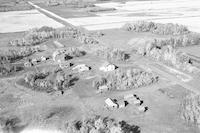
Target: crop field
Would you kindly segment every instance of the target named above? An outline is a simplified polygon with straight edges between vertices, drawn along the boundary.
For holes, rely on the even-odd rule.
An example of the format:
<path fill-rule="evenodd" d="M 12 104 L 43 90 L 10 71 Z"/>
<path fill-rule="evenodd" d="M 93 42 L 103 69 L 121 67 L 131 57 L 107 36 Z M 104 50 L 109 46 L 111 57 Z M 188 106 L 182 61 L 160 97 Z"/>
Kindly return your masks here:
<path fill-rule="evenodd" d="M 0 33 L 17 32 L 27 31 L 28 30 L 34 28 L 39 28 L 43 26 L 48 26 L 56 28 L 59 28 L 65 26 L 60 23 L 48 17 L 43 14 L 42 14 L 36 10 L 29 10 L 27 11 L 16 11 L 4 12 L 0 12 L 0 24 L 1 22 L 0 29 Z"/>
<path fill-rule="evenodd" d="M 188 0 L 170 0 L 170 2 L 168 1 L 132 1 L 123 3 L 117 2 L 110 2 L 101 4 L 96 4 L 96 6 L 107 8 L 113 8 L 117 9 L 115 11 L 105 12 L 100 12 L 94 13 L 98 16 L 92 17 L 72 18 L 68 18 L 67 21 L 68 22 L 76 26 L 82 26 L 89 30 L 98 30 L 115 28 L 119 28 L 123 25 L 128 22 L 136 21 L 140 20 L 157 22 L 164 23 L 177 23 L 182 24 L 187 26 L 193 31 L 199 32 L 200 30 L 199 24 L 200 22 L 200 2 L 197 0 L 195 0 L 192 2 Z"/>
<path fill-rule="evenodd" d="M 200 2 L 197 0 L 192 1 L 186 0 L 64 0 L 14 0 L 4 1 L 0 0 L 0 122 L 0 133 L 200 133 L 200 54 L 200 28 L 199 24 L 200 20 Z"/>

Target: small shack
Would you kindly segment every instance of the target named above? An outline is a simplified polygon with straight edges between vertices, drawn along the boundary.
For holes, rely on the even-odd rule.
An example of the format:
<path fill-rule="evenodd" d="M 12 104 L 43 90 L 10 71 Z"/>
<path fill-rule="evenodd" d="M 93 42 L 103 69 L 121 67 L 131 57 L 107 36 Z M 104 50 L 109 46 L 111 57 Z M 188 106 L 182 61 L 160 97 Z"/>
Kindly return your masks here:
<path fill-rule="evenodd" d="M 112 99 L 111 98 L 107 98 L 105 101 L 107 107 L 112 108 L 118 108 L 118 104 Z"/>
<path fill-rule="evenodd" d="M 90 66 L 89 68 L 88 66 L 84 64 L 79 64 L 81 65 L 78 65 L 71 69 L 73 70 L 77 70 L 78 72 L 89 71 L 90 70 Z"/>

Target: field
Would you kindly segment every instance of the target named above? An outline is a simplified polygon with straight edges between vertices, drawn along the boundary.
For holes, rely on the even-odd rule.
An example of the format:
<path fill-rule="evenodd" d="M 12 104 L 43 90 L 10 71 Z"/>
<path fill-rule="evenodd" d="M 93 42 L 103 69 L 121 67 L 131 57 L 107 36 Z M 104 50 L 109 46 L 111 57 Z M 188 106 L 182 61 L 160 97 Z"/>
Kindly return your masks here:
<path fill-rule="evenodd" d="M 0 17 L 1 15 L 0 21 L 1 25 L 0 26 L 0 33 L 17 32 L 27 31 L 28 30 L 34 28 L 39 28 L 43 26 L 48 26 L 56 28 L 62 27 L 65 25 L 63 25 L 48 17 L 47 17 L 36 10 L 31 10 L 27 11 L 18 11 L 4 12 L 0 12 Z M 46 23 L 48 20 L 48 24 Z M 11 28 L 8 28 L 9 27 Z"/>
<path fill-rule="evenodd" d="M 200 133 L 200 124 L 197 119 L 199 115 L 194 115 L 194 121 L 182 117 L 185 99 L 193 95 L 198 95 L 200 92 L 200 68 L 199 41 L 200 43 L 199 10 L 200 4 L 198 0 L 192 2 L 188 0 L 184 0 L 180 1 L 176 0 L 170 1 L 163 0 L 157 1 L 137 1 L 133 0 L 121 2 L 117 0 L 109 1 L 97 1 L 91 0 L 90 4 L 97 6 L 95 7 L 85 7 L 85 0 L 80 4 L 75 3 L 67 5 L 61 3 L 50 6 L 45 1 L 35 0 L 25 3 L 34 8 L 23 10 L 16 9 L 12 11 L 0 12 L 0 133 L 8 132 L 19 133 L 90 133 L 98 132 L 107 133 Z M 160 32 L 153 32 L 151 28 L 160 25 L 164 27 Z M 161 25 L 169 22 L 187 25 L 187 29 L 178 25 Z M 124 24 L 130 22 L 134 28 L 126 29 L 121 28 Z M 139 23 L 131 23 L 138 20 L 146 20 Z M 110 98 L 113 104 L 105 102 Z M 179 40 L 184 40 L 182 44 L 178 45 Z M 131 99 L 125 98 L 131 94 Z M 146 23 L 151 21 L 160 23 Z M 172 27 L 176 27 L 176 29 L 168 30 Z M 195 103 L 193 108 L 198 109 Z M 170 39 L 175 41 L 165 41 Z M 185 115 L 188 110 L 184 110 Z M 102 7 L 97 10 L 96 7 Z M 91 9 L 96 12 L 90 12 Z M 193 113 L 199 113 L 197 110 Z M 167 31 L 162 32 L 163 29 Z"/>
<path fill-rule="evenodd" d="M 119 28 L 126 23 L 129 22 L 141 20 L 157 22 L 164 23 L 177 23 L 182 24 L 187 26 L 192 30 L 196 32 L 200 32 L 200 28 L 198 25 L 200 19 L 199 16 L 200 12 L 199 9 L 200 5 L 199 1 L 195 0 L 192 4 L 191 2 L 187 0 L 179 1 L 174 0 L 172 1 L 139 1 L 132 1 L 124 3 L 116 2 L 111 2 L 101 4 L 96 4 L 96 6 L 104 7 L 109 8 L 114 8 L 118 10 L 111 12 L 97 12 L 95 17 L 73 18 L 68 18 L 67 21 L 68 22 L 76 26 L 84 26 L 86 29 L 91 30 L 98 30 L 114 28 Z"/>

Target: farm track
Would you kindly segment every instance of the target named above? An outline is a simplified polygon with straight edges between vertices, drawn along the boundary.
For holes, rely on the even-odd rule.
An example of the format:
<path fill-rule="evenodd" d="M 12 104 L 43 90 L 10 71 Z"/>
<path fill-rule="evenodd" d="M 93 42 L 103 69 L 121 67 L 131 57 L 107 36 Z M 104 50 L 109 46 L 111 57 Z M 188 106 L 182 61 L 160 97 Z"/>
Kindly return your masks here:
<path fill-rule="evenodd" d="M 29 1 L 28 3 L 34 7 L 39 11 L 49 17 L 57 21 L 58 22 L 59 22 L 65 25 L 66 26 L 72 26 L 73 28 L 73 25 L 72 25 L 66 21 L 66 19 L 56 14 L 45 9 L 40 7 L 33 3 Z"/>

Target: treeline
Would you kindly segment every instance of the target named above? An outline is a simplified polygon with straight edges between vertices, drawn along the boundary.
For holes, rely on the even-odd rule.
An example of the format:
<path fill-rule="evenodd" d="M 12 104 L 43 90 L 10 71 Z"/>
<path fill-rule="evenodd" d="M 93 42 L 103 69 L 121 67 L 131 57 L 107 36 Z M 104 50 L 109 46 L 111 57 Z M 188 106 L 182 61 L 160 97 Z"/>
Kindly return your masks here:
<path fill-rule="evenodd" d="M 25 57 L 27 57 L 35 53 L 36 52 L 40 51 L 40 48 L 36 47 L 28 47 L 24 48 L 21 48 L 17 50 L 15 49 L 9 50 L 5 52 L 2 52 L 0 55 L 0 64 L 11 63 L 13 63 Z"/>
<path fill-rule="evenodd" d="M 55 29 L 50 27 L 44 26 L 44 27 L 33 29 L 32 29 L 28 31 L 24 34 L 24 37 L 13 40 L 9 42 L 10 45 L 17 46 L 32 46 L 40 44 L 47 41 L 51 39 L 57 39 L 70 38 L 74 38 L 81 42 L 81 43 L 86 44 L 97 44 L 100 42 L 91 34 L 87 34 L 82 31 L 77 29 L 78 28 L 70 27 L 66 27 L 58 29 Z"/>
<path fill-rule="evenodd" d="M 38 49 L 40 48 L 34 47 L 30 47 L 28 48 L 22 48 L 18 50 L 13 49 L 11 50 L 5 51 L 7 52 L 2 52 L 0 55 L 0 75 L 3 76 L 7 76 L 19 71 L 23 70 L 25 68 L 22 65 L 12 64 L 19 60 L 23 59 L 23 58 L 31 55 L 40 50 Z"/>
<path fill-rule="evenodd" d="M 133 23 L 128 23 L 123 26 L 122 29 L 124 29 L 128 31 L 143 32 L 150 32 L 154 34 L 163 35 L 179 35 L 186 34 L 190 33 L 189 29 L 185 26 L 176 24 L 169 23 L 165 24 L 150 22 L 142 21 L 138 21 Z"/>
<path fill-rule="evenodd" d="M 168 45 L 172 46 L 173 48 L 184 47 L 188 46 L 199 45 L 200 43 L 200 34 L 195 33 L 191 33 L 191 34 L 182 35 L 177 37 L 171 37 L 168 39 L 154 39 L 154 40 L 151 45 L 161 47 Z"/>

